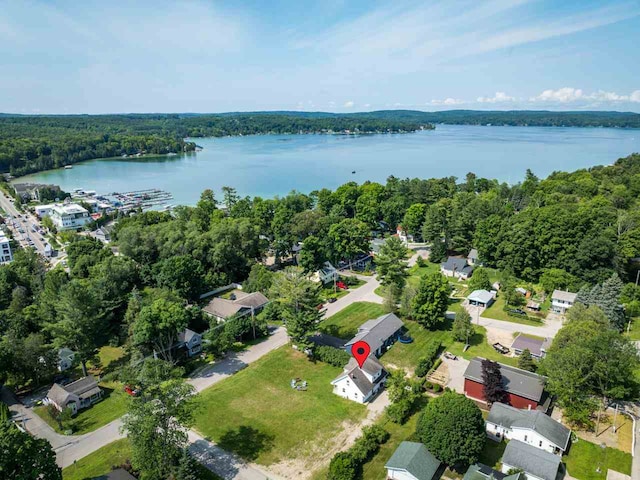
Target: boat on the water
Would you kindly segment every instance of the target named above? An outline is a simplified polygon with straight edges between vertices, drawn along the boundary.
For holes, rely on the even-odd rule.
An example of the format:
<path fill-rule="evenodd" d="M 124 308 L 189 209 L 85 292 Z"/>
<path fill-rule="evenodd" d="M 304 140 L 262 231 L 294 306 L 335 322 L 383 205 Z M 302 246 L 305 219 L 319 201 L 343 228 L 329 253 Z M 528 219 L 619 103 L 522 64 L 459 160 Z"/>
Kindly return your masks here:
<path fill-rule="evenodd" d="M 64 168 L 67 169 L 71 169 L 74 167 L 71 165 L 65 165 Z"/>

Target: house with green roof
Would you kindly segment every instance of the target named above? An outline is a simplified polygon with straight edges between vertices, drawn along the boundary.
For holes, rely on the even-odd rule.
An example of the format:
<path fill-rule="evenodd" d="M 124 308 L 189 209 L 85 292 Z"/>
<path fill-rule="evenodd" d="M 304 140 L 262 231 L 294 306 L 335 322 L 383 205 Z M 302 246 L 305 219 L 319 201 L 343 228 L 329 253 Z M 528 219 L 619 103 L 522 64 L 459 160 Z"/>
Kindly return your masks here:
<path fill-rule="evenodd" d="M 444 469 L 442 464 L 436 457 L 432 455 L 422 443 L 403 441 L 398 447 L 385 466 L 388 480 L 435 480 L 439 479 Z"/>
<path fill-rule="evenodd" d="M 510 475 L 501 472 L 493 469 L 490 467 L 481 463 L 476 463 L 468 468 L 463 480 L 525 480 L 525 473 L 520 472 Z"/>

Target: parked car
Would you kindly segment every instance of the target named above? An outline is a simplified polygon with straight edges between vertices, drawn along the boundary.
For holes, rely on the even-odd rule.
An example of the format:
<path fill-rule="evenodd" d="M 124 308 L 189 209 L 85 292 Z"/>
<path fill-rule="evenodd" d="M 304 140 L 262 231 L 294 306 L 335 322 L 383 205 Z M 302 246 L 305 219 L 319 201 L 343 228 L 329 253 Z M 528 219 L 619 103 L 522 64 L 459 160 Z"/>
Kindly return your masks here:
<path fill-rule="evenodd" d="M 338 300 L 334 297 L 330 297 L 328 300 L 328 303 L 333 303 L 337 301 Z"/>
<path fill-rule="evenodd" d="M 124 388 L 125 393 L 126 393 L 131 396 L 136 396 L 140 393 L 138 389 L 129 385 L 125 385 Z"/>
<path fill-rule="evenodd" d="M 447 351 L 447 352 L 444 353 L 444 357 L 450 360 L 457 360 L 457 356 Z"/>
<path fill-rule="evenodd" d="M 524 310 L 515 308 L 517 309 L 511 309 L 507 312 L 510 313 L 511 313 L 519 315 L 526 315 L 526 313 Z"/>
<path fill-rule="evenodd" d="M 343 290 L 347 290 L 348 288 L 348 286 L 342 281 L 337 281 L 336 284 L 337 287 Z"/>

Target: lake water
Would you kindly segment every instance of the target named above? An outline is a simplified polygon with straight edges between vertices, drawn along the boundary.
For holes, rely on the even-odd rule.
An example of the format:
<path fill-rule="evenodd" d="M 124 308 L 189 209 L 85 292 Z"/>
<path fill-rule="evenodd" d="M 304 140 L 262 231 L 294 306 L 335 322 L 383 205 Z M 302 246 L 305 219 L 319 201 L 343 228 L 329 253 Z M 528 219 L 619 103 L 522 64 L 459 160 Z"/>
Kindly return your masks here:
<path fill-rule="evenodd" d="M 619 158 L 640 150 L 640 130 L 585 128 L 462 126 L 438 125 L 436 129 L 412 134 L 353 136 L 309 135 L 269 135 L 238 137 L 194 139 L 204 149 L 199 153 L 169 157 L 94 160 L 74 165 L 73 169 L 61 169 L 37 173 L 17 180 L 58 184 L 65 192 L 79 188 L 95 190 L 101 194 L 155 188 L 171 192 L 174 197 L 173 204 L 195 205 L 203 189 L 212 188 L 221 199 L 221 186 L 232 186 L 242 195 L 269 197 L 286 194 L 294 189 L 306 193 L 323 187 L 332 188 L 351 180 L 361 183 L 368 180 L 384 183 L 388 176 L 425 178 L 451 176 L 463 178 L 470 170 L 479 176 L 514 183 L 523 179 L 526 168 L 531 168 L 536 175 L 544 177 L 555 170 L 569 171 L 601 164 L 610 164 Z"/>

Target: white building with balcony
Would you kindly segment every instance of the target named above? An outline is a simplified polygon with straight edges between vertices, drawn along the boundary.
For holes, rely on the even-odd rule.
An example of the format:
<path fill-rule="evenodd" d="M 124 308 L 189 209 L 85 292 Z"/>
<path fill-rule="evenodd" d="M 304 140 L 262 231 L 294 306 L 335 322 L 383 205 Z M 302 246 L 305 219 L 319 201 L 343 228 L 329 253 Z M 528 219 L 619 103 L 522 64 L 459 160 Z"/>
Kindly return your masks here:
<path fill-rule="evenodd" d="M 555 313 L 565 314 L 566 310 L 572 307 L 576 300 L 577 294 L 567 291 L 559 290 L 555 290 L 552 294 L 552 299 L 551 308 Z"/>
<path fill-rule="evenodd" d="M 88 223 L 92 221 L 92 219 L 87 210 L 79 205 L 72 203 L 67 203 L 69 204 L 56 205 L 52 208 L 49 215 L 54 224 L 59 231 L 64 230 L 75 230 L 81 228 Z"/>

